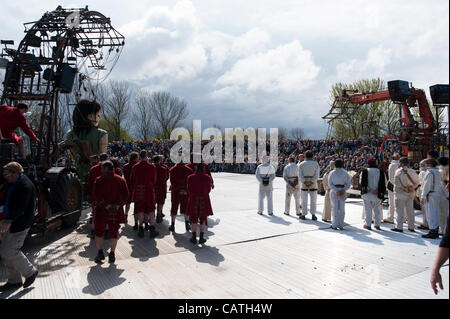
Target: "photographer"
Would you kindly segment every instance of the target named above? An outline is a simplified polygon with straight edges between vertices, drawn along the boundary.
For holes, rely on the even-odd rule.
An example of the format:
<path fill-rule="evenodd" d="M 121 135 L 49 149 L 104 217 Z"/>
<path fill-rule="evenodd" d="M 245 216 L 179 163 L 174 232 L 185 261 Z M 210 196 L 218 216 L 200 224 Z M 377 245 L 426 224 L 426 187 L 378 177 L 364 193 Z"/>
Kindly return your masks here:
<path fill-rule="evenodd" d="M 34 281 L 38 274 L 38 270 L 33 266 L 21 250 L 22 246 L 34 219 L 34 208 L 35 190 L 34 186 L 27 176 L 23 174 L 24 170 L 20 164 L 16 162 L 11 162 L 3 167 L 3 176 L 7 183 L 5 186 L 7 189 L 5 201 L 2 202 L 4 219 L 0 223 L 0 232 L 2 235 L 2 240 L 0 244 L 0 256 L 7 269 L 7 283 L 0 287 L 0 291 L 6 291 L 12 289 L 19 289 L 22 285 L 22 276 L 26 277 L 23 287 L 27 289 Z"/>

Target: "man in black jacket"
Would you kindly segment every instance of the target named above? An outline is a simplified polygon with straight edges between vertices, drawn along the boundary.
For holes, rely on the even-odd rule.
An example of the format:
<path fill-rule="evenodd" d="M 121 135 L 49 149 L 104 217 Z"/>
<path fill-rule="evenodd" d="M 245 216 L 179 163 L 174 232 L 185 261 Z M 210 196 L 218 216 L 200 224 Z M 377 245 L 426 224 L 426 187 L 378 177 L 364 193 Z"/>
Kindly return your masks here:
<path fill-rule="evenodd" d="M 4 219 L 0 223 L 0 233 L 2 233 L 2 240 L 0 246 L 0 256 L 7 269 L 8 279 L 7 283 L 0 287 L 0 291 L 5 291 L 22 287 L 27 288 L 33 283 L 38 274 L 38 270 L 33 266 L 21 250 L 22 246 L 34 219 L 34 207 L 35 189 L 33 183 L 24 175 L 22 166 L 19 163 L 11 162 L 3 167 L 3 176 L 7 183 L 6 199 L 2 202 Z M 22 276 L 25 277 L 25 281 L 22 285 Z"/>

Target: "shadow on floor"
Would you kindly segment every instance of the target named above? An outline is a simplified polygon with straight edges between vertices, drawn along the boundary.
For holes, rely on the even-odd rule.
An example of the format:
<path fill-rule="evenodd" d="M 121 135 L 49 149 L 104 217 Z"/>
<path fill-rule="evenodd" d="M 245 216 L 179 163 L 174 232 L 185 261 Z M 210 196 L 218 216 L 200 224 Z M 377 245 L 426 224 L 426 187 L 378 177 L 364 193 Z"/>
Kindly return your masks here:
<path fill-rule="evenodd" d="M 118 269 L 115 264 L 109 264 L 109 267 L 104 268 L 100 265 L 96 265 L 91 267 L 89 272 L 87 276 L 88 285 L 82 289 L 83 294 L 88 294 L 96 296 L 100 295 L 107 290 L 123 284 L 127 280 L 120 275 L 125 271 L 122 269 Z"/>

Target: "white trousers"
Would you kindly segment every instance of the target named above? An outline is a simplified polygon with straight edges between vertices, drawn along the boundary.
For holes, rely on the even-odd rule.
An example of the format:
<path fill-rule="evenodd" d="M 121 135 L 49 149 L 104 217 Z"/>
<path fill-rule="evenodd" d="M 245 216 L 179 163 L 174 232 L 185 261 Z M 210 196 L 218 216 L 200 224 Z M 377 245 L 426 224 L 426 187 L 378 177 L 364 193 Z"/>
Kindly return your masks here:
<path fill-rule="evenodd" d="M 422 205 L 421 203 L 421 210 L 423 217 L 423 219 L 422 226 L 429 227 L 428 220 L 428 215 L 426 211 L 426 205 Z"/>
<path fill-rule="evenodd" d="M 428 226 L 430 230 L 435 230 L 439 228 L 440 224 L 440 199 L 439 195 L 434 195 L 434 196 L 430 194 L 426 200 L 425 201 L 426 212 L 428 221 Z"/>
<path fill-rule="evenodd" d="M 330 197 L 332 209 L 332 227 L 336 228 L 337 227 L 344 227 L 345 209 L 345 200 L 346 198 L 344 194 L 344 196 L 340 196 L 338 197 L 336 192 L 331 190 Z"/>
<path fill-rule="evenodd" d="M 298 216 L 301 212 L 300 205 L 300 191 L 299 187 L 294 188 L 288 184 L 286 186 L 285 209 L 285 213 L 289 213 L 290 212 L 290 208 L 291 198 L 293 195 L 295 202 L 295 207 L 296 213 Z"/>
<path fill-rule="evenodd" d="M 375 226 L 380 226 L 381 222 L 381 216 L 380 211 L 381 213 L 380 205 L 381 207 L 381 201 L 379 198 L 375 198 L 367 197 L 363 195 L 363 199 L 365 219 L 365 225 L 367 226 L 371 226 L 371 224 L 373 216 L 374 216 Z"/>
<path fill-rule="evenodd" d="M 330 194 L 330 190 L 327 190 L 325 194 L 324 205 L 322 218 L 329 221 L 331 220 L 331 205 Z"/>
<path fill-rule="evenodd" d="M 273 198 L 272 196 L 273 192 L 273 188 L 271 185 L 267 186 L 260 184 L 259 193 L 258 212 L 259 212 L 263 213 L 264 209 L 264 198 L 267 198 L 268 204 L 268 213 L 273 213 Z"/>
<path fill-rule="evenodd" d="M 301 196 L 302 216 L 306 216 L 308 212 L 308 195 L 309 193 L 310 203 L 310 207 L 309 212 L 313 215 L 315 215 L 316 211 L 317 203 L 317 191 L 307 191 L 301 190 Z"/>
<path fill-rule="evenodd" d="M 439 203 L 440 211 L 440 228 L 439 232 L 442 233 L 444 233 L 446 225 L 447 219 L 447 217 L 449 213 L 449 202 L 445 195 L 441 194 L 440 197 Z"/>
<path fill-rule="evenodd" d="M 388 215 L 386 219 L 389 221 L 394 222 L 395 208 L 395 199 L 394 192 L 388 190 L 388 204 L 389 206 Z"/>
<path fill-rule="evenodd" d="M 413 204 L 414 198 L 412 197 L 403 197 L 405 196 L 397 197 L 396 195 L 395 199 L 396 217 L 396 228 L 399 229 L 403 230 L 403 225 L 405 217 L 407 217 L 408 227 L 408 229 L 414 229 L 415 227 L 415 219 L 414 208 Z"/>

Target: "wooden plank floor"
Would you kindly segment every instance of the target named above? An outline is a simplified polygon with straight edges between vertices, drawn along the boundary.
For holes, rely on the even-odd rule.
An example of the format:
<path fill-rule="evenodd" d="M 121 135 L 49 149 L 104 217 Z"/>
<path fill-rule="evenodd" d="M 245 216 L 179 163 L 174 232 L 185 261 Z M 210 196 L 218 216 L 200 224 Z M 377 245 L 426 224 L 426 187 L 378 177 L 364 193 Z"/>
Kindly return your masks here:
<path fill-rule="evenodd" d="M 383 231 L 368 231 L 362 228 L 361 211 L 361 199 L 348 199 L 346 221 L 348 225 L 344 231 L 332 231 L 329 224 L 321 222 L 321 213 L 318 221 L 300 221 L 293 211 L 290 216 L 283 215 L 284 207 L 285 186 L 282 178 L 276 178 L 274 188 L 274 216 L 256 214 L 258 187 L 254 175 L 214 174 L 215 186 L 211 196 L 214 213 L 208 220 L 207 244 L 194 246 L 189 242 L 190 234 L 185 232 L 182 215 L 177 217 L 175 235 L 167 230 L 169 224 L 170 194 L 164 207 L 165 221 L 157 226 L 161 234 L 155 239 L 150 239 L 147 232 L 145 239 L 140 239 L 132 228 L 132 216 L 128 217 L 130 224 L 122 228 L 114 265 L 107 264 L 95 265 L 94 260 L 96 250 L 94 242 L 88 235 L 90 229 L 85 212 L 77 229 L 59 230 L 43 239 L 35 239 L 23 250 L 41 272 L 32 288 L 1 294 L 0 298 L 67 298 L 71 299 L 100 298 L 275 298 L 384 298 L 388 299 L 405 298 L 449 298 L 448 276 L 448 263 L 441 270 L 445 290 L 435 297 L 429 285 L 430 270 L 433 264 L 439 240 L 425 240 L 421 238 L 421 232 L 400 234 L 389 231 L 392 225 L 382 224 Z M 4 267 L 0 264 L 0 279 L 2 283 L 6 280 Z M 318 212 L 322 210 L 324 197 L 318 195 Z M 417 215 L 416 224 L 420 222 L 421 216 Z"/>

